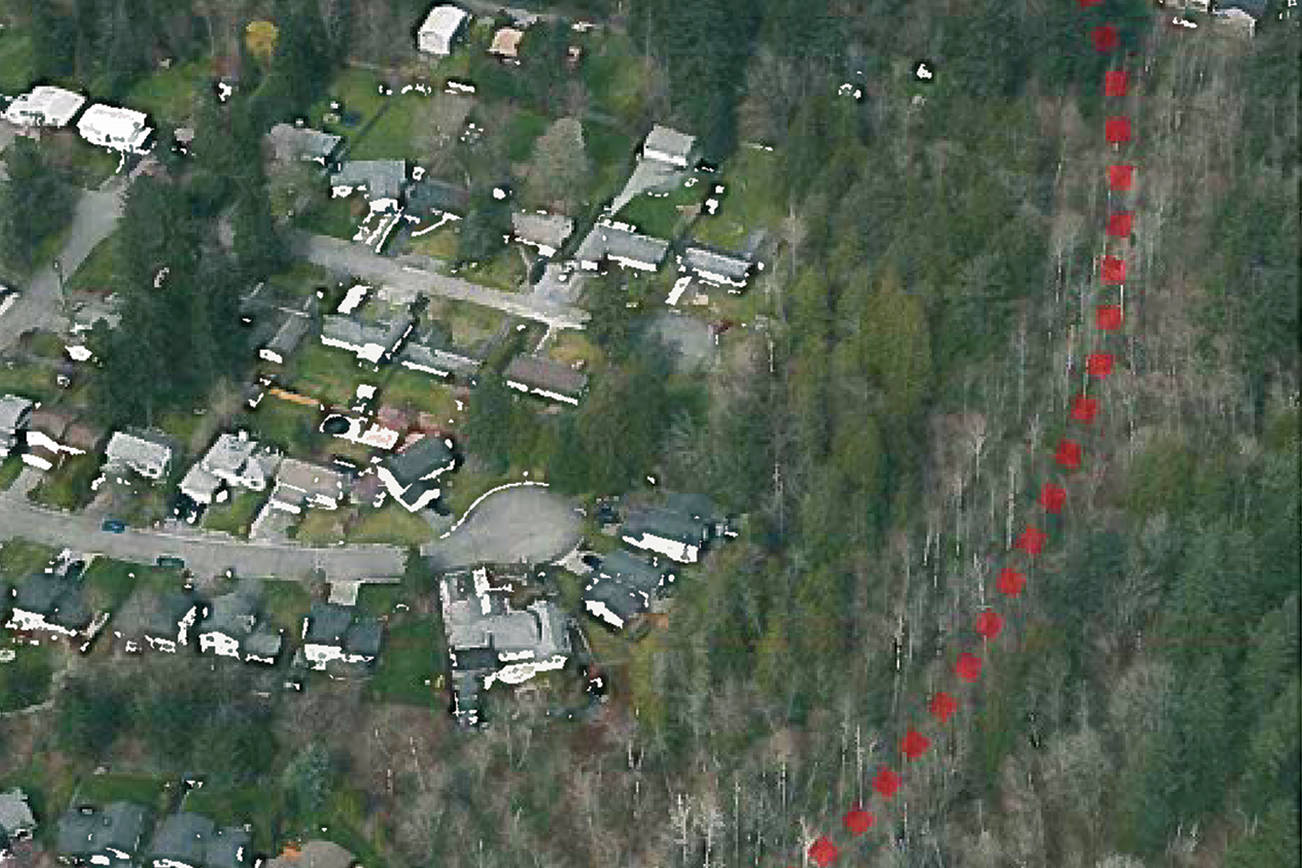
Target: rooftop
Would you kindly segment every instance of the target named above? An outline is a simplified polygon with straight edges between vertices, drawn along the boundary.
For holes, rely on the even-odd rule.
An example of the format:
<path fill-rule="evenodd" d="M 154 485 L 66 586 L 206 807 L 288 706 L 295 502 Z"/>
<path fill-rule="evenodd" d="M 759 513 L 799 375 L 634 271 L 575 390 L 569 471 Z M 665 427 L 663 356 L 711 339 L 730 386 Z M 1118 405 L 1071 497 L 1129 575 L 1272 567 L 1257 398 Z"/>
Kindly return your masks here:
<path fill-rule="evenodd" d="M 32 411 L 34 405 L 31 400 L 12 394 L 6 394 L 0 397 L 0 433 L 17 429 L 22 423 L 26 415 Z"/>
<path fill-rule="evenodd" d="M 330 180 L 332 187 L 344 186 L 365 188 L 368 200 L 397 199 L 402 195 L 407 176 L 406 162 L 402 160 L 363 160 L 361 161 L 348 161 L 341 164 L 338 171 L 332 174 Z"/>
<path fill-rule="evenodd" d="M 559 249 L 574 231 L 574 220 L 564 215 L 521 211 L 514 211 L 511 216 L 513 234 L 518 239 L 524 242 L 548 247 L 554 249 Z"/>
<path fill-rule="evenodd" d="M 450 440 L 434 436 L 426 436 L 387 458 L 382 464 L 400 485 L 411 485 L 429 476 L 437 470 L 448 467 L 455 459 Z"/>
<path fill-rule="evenodd" d="M 266 137 L 271 146 L 276 159 L 283 162 L 294 160 L 315 160 L 323 163 L 331 157 L 342 141 L 341 137 L 310 128 L 281 123 L 271 128 Z"/>
<path fill-rule="evenodd" d="M 580 245 L 574 257 L 582 262 L 598 262 L 606 258 L 632 261 L 651 266 L 658 266 L 666 256 L 669 246 L 667 241 L 647 236 L 603 222 L 595 225 Z"/>
<path fill-rule="evenodd" d="M 5 118 L 16 125 L 25 125 L 59 127 L 66 126 L 86 102 L 86 97 L 76 92 L 49 85 L 39 85 L 30 91 L 15 98 L 5 112 Z"/>
<path fill-rule="evenodd" d="M 163 859 L 195 866 L 202 865 L 209 842 L 215 831 L 215 824 L 208 818 L 195 813 L 183 812 L 168 816 L 157 826 L 149 851 L 151 858 L 156 860 Z"/>
<path fill-rule="evenodd" d="M 515 357 L 506 368 L 504 375 L 507 380 L 521 383 L 529 387 L 536 387 L 568 396 L 578 396 L 586 388 L 588 379 L 585 373 L 577 371 L 565 364 L 545 357 L 526 354 L 522 354 Z"/>
<path fill-rule="evenodd" d="M 648 151 L 654 151 L 684 160 L 690 155 L 696 140 L 695 136 L 685 134 L 666 126 L 656 124 L 644 140 L 644 154 Z"/>

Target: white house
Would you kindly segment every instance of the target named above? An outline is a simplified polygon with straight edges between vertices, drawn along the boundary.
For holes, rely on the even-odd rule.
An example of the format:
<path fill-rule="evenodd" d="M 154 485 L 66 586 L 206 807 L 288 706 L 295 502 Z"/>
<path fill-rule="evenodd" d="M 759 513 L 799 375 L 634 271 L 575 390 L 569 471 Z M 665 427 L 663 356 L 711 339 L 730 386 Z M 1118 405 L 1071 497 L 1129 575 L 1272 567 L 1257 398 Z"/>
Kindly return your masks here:
<path fill-rule="evenodd" d="M 120 472 L 128 469 L 147 479 L 155 481 L 165 476 L 170 470 L 173 450 L 159 438 L 134 434 L 123 431 L 116 431 L 112 435 L 106 448 L 105 473 Z"/>
<path fill-rule="evenodd" d="M 154 132 L 145 113 L 125 108 L 98 103 L 88 107 L 77 123 L 78 133 L 89 143 L 112 150 L 140 154 L 148 152 L 146 144 Z"/>
<path fill-rule="evenodd" d="M 333 510 L 339 507 L 346 495 L 348 484 L 347 478 L 341 473 L 332 469 L 294 459 L 286 458 L 280 465 L 270 502 L 272 508 L 298 514 L 305 508 L 315 507 Z"/>
<path fill-rule="evenodd" d="M 59 128 L 67 126 L 86 102 L 86 97 L 76 92 L 49 85 L 40 85 L 14 99 L 5 111 L 4 118 L 17 126 Z"/>
<path fill-rule="evenodd" d="M 656 124 L 644 141 L 641 157 L 656 161 L 678 168 L 687 168 L 695 154 L 696 138 L 662 125 Z"/>
<path fill-rule="evenodd" d="M 222 483 L 233 489 L 242 488 L 258 492 L 266 490 L 270 476 L 278 462 L 279 456 L 264 448 L 260 449 L 257 442 L 249 439 L 246 432 L 221 434 L 201 460 L 193 466 L 182 481 L 181 490 L 197 503 L 210 504 Z"/>
<path fill-rule="evenodd" d="M 31 400 L 11 394 L 0 396 L 0 460 L 5 459 L 25 438 L 25 434 L 34 406 Z"/>
<path fill-rule="evenodd" d="M 430 11 L 417 32 L 417 46 L 419 51 L 445 57 L 451 53 L 453 41 L 468 18 L 468 13 L 461 8 L 451 5 L 436 5 Z"/>

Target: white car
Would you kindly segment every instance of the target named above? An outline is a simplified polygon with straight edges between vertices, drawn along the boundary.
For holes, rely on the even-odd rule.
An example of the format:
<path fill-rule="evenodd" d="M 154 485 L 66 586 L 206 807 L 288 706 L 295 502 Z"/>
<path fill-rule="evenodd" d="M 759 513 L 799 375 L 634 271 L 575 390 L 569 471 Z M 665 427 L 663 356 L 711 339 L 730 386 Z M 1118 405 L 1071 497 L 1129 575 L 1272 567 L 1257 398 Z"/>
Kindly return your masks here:
<path fill-rule="evenodd" d="M 4 286 L 0 286 L 0 316 L 3 316 L 6 311 L 17 301 L 21 294 L 19 291 Z"/>

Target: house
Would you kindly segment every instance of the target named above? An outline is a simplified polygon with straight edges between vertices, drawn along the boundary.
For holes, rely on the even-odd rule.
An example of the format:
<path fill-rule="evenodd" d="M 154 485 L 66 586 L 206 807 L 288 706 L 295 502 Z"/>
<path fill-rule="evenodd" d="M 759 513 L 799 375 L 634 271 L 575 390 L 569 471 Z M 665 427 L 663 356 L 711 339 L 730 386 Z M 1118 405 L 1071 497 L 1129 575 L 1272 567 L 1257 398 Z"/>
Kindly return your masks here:
<path fill-rule="evenodd" d="M 700 246 L 693 246 L 685 249 L 683 254 L 678 259 L 680 271 L 689 272 L 704 282 L 715 285 L 723 285 L 740 288 L 745 286 L 749 279 L 753 263 L 746 258 L 724 253 Z"/>
<path fill-rule="evenodd" d="M 106 866 L 110 868 L 128 868 L 133 865 L 145 826 L 146 808 L 126 802 L 114 802 L 99 810 L 92 807 L 81 807 L 65 812 L 58 821 L 57 840 L 58 859 L 66 864 Z"/>
<path fill-rule="evenodd" d="M 681 563 L 695 563 L 711 536 L 708 523 L 696 519 L 677 511 L 660 508 L 646 508 L 632 512 L 620 530 L 621 538 L 624 542 L 637 548 L 662 554 Z"/>
<path fill-rule="evenodd" d="M 103 440 L 103 432 L 89 425 L 75 423 L 75 416 L 53 409 L 38 407 L 31 415 L 26 432 L 26 448 L 22 456 L 23 463 L 44 471 L 49 471 L 58 466 L 70 456 L 86 454 L 97 450 Z"/>
<path fill-rule="evenodd" d="M 336 312 L 323 317 L 320 339 L 324 345 L 343 349 L 357 356 L 359 360 L 375 364 L 392 359 L 400 346 L 415 328 L 416 320 L 408 306 L 375 300 L 364 305 L 350 304 L 346 298 Z"/>
<path fill-rule="evenodd" d="M 541 356 L 522 354 L 515 357 L 503 372 L 506 384 L 513 389 L 577 406 L 586 390 L 588 380 L 587 375 L 563 363 Z"/>
<path fill-rule="evenodd" d="M 12 608 L 5 628 L 21 631 L 40 631 L 62 636 L 76 636 L 87 630 L 91 625 L 92 613 L 84 598 L 79 581 L 50 573 L 33 573 L 17 586 L 13 596 Z"/>
<path fill-rule="evenodd" d="M 88 107 L 76 124 L 81 137 L 91 144 L 113 150 L 136 154 L 148 153 L 146 145 L 153 133 L 145 113 L 129 109 L 98 103 Z"/>
<path fill-rule="evenodd" d="M 421 214 L 433 213 L 440 214 L 464 215 L 468 209 L 470 194 L 466 188 L 427 177 L 408 185 L 406 192 L 407 212 Z"/>
<path fill-rule="evenodd" d="M 467 382 L 471 382 L 483 363 L 484 353 L 477 351 L 454 351 L 450 345 L 450 341 L 442 330 L 431 325 L 421 334 L 408 341 L 396 357 L 400 365 L 409 369 L 434 375 L 444 379 L 454 378 Z"/>
<path fill-rule="evenodd" d="M 16 126 L 60 128 L 67 126 L 86 102 L 86 97 L 76 92 L 49 85 L 39 85 L 27 93 L 18 96 L 10 103 L 4 114 L 5 119 Z"/>
<path fill-rule="evenodd" d="M 593 580 L 585 587 L 583 597 L 585 610 L 594 617 L 617 629 L 622 629 L 635 617 L 646 611 L 652 603 L 675 578 L 674 571 L 618 549 L 604 557 Z"/>
<path fill-rule="evenodd" d="M 305 314 L 295 313 L 288 313 L 270 341 L 258 351 L 259 359 L 282 365 L 293 353 L 311 326 L 310 320 Z"/>
<path fill-rule="evenodd" d="M 419 51 L 440 56 L 448 56 L 452 50 L 452 45 L 468 18 L 468 12 L 454 5 L 440 4 L 432 8 L 418 29 L 417 38 L 417 47 Z"/>
<path fill-rule="evenodd" d="M 280 460 L 280 455 L 250 439 L 245 431 L 236 434 L 222 433 L 203 457 L 191 467 L 180 483 L 181 491 L 196 503 L 207 505 L 213 503 L 218 491 L 224 486 L 234 489 L 241 488 L 259 492 L 265 490 Z"/>
<path fill-rule="evenodd" d="M 502 27 L 494 33 L 488 53 L 497 57 L 508 64 L 519 65 L 518 46 L 524 35 L 524 31 L 514 27 Z"/>
<path fill-rule="evenodd" d="M 106 448 L 104 469 L 106 474 L 113 474 L 121 481 L 122 475 L 128 470 L 147 479 L 155 481 L 163 478 L 170 472 L 173 453 L 172 446 L 165 436 L 150 432 L 115 431 L 112 435 Z"/>
<path fill-rule="evenodd" d="M 24 433 L 29 424 L 34 405 L 33 401 L 11 394 L 0 395 L 0 461 L 6 458 L 21 445 L 25 444 L 26 438 Z"/>
<path fill-rule="evenodd" d="M 339 845 L 326 840 L 310 840 L 300 845 L 287 845 L 281 855 L 266 862 L 264 868 L 360 868 L 353 854 Z"/>
<path fill-rule="evenodd" d="M 299 161 L 319 163 L 323 167 L 331 163 L 338 154 L 342 141 L 342 137 L 310 128 L 284 123 L 278 123 L 269 130 L 265 138 L 271 150 L 273 158 L 276 162 L 287 163 Z"/>
<path fill-rule="evenodd" d="M 303 642 L 302 650 L 305 661 L 313 670 L 324 671 L 333 664 L 358 665 L 371 665 L 378 655 L 382 639 L 382 626 L 378 620 L 371 618 L 357 618 L 352 607 L 317 601 L 312 604 L 309 614 L 304 619 L 301 637 Z"/>
<path fill-rule="evenodd" d="M 200 653 L 210 653 L 248 662 L 274 664 L 282 648 L 283 637 L 264 626 L 259 626 L 258 604 L 253 594 L 246 590 L 238 590 L 218 596 L 205 608 L 197 633 Z"/>
<path fill-rule="evenodd" d="M 604 261 L 609 260 L 625 267 L 652 272 L 656 271 L 667 255 L 669 242 L 639 234 L 628 227 L 601 220 L 595 225 L 581 243 L 575 255 L 582 268 L 588 270 L 598 270 Z"/>
<path fill-rule="evenodd" d="M 198 621 L 202 608 L 200 601 L 190 592 L 178 591 L 155 595 L 151 600 L 141 634 L 146 644 L 153 650 L 168 653 L 175 653 L 179 648 L 188 646 L 188 640 Z"/>
<path fill-rule="evenodd" d="M 645 138 L 641 152 L 642 158 L 652 160 L 678 168 L 686 169 L 693 161 L 696 155 L 696 138 L 662 125 L 656 124 Z"/>
<path fill-rule="evenodd" d="M 363 191 L 372 211 L 393 211 L 401 208 L 407 181 L 407 166 L 405 160 L 362 160 L 344 162 L 330 176 L 332 197 L 347 197 L 355 191 Z"/>
<path fill-rule="evenodd" d="M 575 222 L 570 218 L 563 215 L 538 212 L 514 211 L 511 216 L 513 239 L 524 245 L 536 248 L 543 257 L 553 257 L 573 232 Z"/>
<path fill-rule="evenodd" d="M 20 841 L 31 840 L 37 824 L 29 805 L 26 793 L 17 787 L 0 793 L 0 860 L 12 852 L 13 845 Z"/>
<path fill-rule="evenodd" d="M 415 512 L 433 503 L 440 495 L 438 480 L 445 473 L 455 468 L 456 462 L 451 439 L 429 436 L 424 437 L 395 454 L 390 456 L 377 467 L 377 474 L 390 496 L 410 512 Z"/>
<path fill-rule="evenodd" d="M 180 812 L 167 817 L 158 825 L 149 848 L 148 857 L 153 868 L 204 868 L 207 849 L 216 829 L 213 821 L 201 815 L 189 812 Z"/>
<path fill-rule="evenodd" d="M 512 685 L 523 683 L 538 674 L 563 668 L 571 652 L 567 619 L 555 604 L 547 600 L 533 602 L 523 610 L 515 609 L 509 603 L 510 585 L 493 586 L 488 567 L 481 566 L 470 570 L 447 574 L 440 580 L 440 595 L 444 626 L 452 664 L 454 715 L 463 723 L 473 725 L 479 721 L 478 699 L 481 692 L 497 682 Z"/>
<path fill-rule="evenodd" d="M 249 831 L 241 827 L 233 826 L 218 829 L 209 837 L 203 860 L 204 868 L 244 868 L 252 863 L 251 854 L 252 837 Z"/>
<path fill-rule="evenodd" d="M 334 469 L 301 461 L 296 459 L 286 458 L 280 463 L 270 501 L 271 508 L 298 514 L 305 508 L 315 507 L 332 510 L 338 508 L 345 498 L 349 480 L 344 474 Z"/>

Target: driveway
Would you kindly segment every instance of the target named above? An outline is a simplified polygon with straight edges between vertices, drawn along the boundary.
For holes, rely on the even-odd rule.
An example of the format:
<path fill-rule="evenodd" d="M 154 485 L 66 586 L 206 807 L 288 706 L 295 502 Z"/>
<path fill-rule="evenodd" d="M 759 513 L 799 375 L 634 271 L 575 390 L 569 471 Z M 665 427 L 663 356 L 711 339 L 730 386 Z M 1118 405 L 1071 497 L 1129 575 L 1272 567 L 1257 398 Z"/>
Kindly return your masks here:
<path fill-rule="evenodd" d="M 397 289 L 444 297 L 497 309 L 513 316 L 539 321 L 556 328 L 582 328 L 589 314 L 573 306 L 553 303 L 546 299 L 531 295 L 505 292 L 488 288 L 432 270 L 432 261 L 416 257 L 393 259 L 375 253 L 361 245 L 325 236 L 295 233 L 294 243 L 298 254 L 312 263 L 335 272 L 351 274 L 365 281 L 392 286 Z"/>
<path fill-rule="evenodd" d="M 580 519 L 569 500 L 546 488 L 521 486 L 498 491 L 481 501 L 463 522 L 448 538 L 438 540 L 423 547 L 422 554 L 430 558 L 437 569 L 461 567 L 481 563 L 545 562 L 560 556 L 572 549 L 580 535 Z"/>
<path fill-rule="evenodd" d="M 378 582 L 397 582 L 405 569 L 406 551 L 398 547 L 378 545 L 312 548 L 285 543 L 273 544 L 244 541 L 188 528 L 173 530 L 143 530 L 131 528 L 120 534 L 103 532 L 99 516 L 74 514 L 44 509 L 21 499 L 21 495 L 11 491 L 0 497 L 0 537 L 18 537 L 50 546 L 93 552 L 128 562 L 151 564 L 161 555 L 180 556 L 195 574 L 205 578 L 233 568 L 239 576 L 296 579 L 310 578 L 315 570 L 322 570 L 327 580 Z"/>
<path fill-rule="evenodd" d="M 74 216 L 59 257 L 65 280 L 69 278 L 97 245 L 112 233 L 122 212 L 122 191 L 126 188 L 127 178 L 116 174 L 98 190 L 82 192 L 75 206 Z M 0 319 L 0 351 L 12 346 L 25 331 L 38 328 L 61 331 L 66 324 L 62 318 L 60 284 L 58 275 L 51 263 L 45 263 L 33 276 L 16 302 Z"/>

